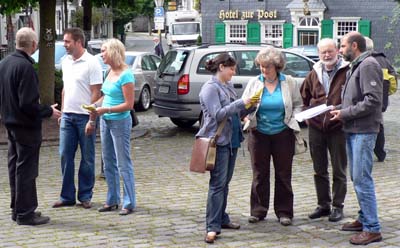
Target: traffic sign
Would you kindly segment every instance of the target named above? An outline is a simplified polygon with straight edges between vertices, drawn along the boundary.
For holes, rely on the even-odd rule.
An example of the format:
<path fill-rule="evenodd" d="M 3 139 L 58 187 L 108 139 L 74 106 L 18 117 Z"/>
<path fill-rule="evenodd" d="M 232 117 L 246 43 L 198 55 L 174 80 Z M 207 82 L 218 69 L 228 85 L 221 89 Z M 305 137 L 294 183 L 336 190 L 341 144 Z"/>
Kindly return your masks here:
<path fill-rule="evenodd" d="M 158 30 L 164 30 L 164 22 L 157 22 L 153 23 L 155 24 L 155 29 Z"/>
<path fill-rule="evenodd" d="M 164 22 L 164 17 L 154 17 L 154 22 Z"/>
<path fill-rule="evenodd" d="M 155 7 L 154 10 L 154 17 L 164 17 L 164 8 L 162 7 Z"/>

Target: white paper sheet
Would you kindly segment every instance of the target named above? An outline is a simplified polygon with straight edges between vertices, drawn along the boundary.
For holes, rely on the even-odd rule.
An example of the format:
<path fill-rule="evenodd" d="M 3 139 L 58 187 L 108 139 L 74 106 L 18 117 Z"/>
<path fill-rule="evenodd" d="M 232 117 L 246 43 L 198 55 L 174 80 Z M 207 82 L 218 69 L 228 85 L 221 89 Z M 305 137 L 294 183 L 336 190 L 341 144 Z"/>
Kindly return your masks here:
<path fill-rule="evenodd" d="M 327 106 L 326 104 L 322 104 L 322 105 L 317 106 L 306 110 L 299 113 L 295 114 L 295 119 L 300 122 L 314 117 L 326 112 L 334 109 L 334 106 L 331 105 Z"/>

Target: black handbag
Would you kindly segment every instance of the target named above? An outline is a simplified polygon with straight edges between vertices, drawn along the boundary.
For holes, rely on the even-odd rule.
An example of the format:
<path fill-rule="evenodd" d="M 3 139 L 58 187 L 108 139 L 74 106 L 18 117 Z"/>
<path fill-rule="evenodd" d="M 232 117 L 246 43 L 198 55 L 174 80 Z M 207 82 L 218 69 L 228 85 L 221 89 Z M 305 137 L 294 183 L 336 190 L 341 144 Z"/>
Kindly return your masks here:
<path fill-rule="evenodd" d="M 130 113 L 132 120 L 132 128 L 138 125 L 139 124 L 139 120 L 136 114 L 134 109 L 133 109 L 129 111 L 131 112 Z"/>

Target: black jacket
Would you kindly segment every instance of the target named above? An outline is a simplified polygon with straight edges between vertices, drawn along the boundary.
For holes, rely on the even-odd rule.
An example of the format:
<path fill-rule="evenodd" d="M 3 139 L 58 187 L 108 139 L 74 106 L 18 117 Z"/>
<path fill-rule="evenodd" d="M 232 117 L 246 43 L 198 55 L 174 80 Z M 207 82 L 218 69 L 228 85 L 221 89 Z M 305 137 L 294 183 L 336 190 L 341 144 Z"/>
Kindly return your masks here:
<path fill-rule="evenodd" d="M 31 129 L 41 129 L 41 124 L 42 118 L 52 116 L 52 107 L 40 104 L 39 93 L 39 83 L 37 74 L 33 66 L 34 61 L 25 52 L 18 50 L 5 58 L 0 63 L 0 110 L 2 121 L 6 127 L 19 127 Z"/>

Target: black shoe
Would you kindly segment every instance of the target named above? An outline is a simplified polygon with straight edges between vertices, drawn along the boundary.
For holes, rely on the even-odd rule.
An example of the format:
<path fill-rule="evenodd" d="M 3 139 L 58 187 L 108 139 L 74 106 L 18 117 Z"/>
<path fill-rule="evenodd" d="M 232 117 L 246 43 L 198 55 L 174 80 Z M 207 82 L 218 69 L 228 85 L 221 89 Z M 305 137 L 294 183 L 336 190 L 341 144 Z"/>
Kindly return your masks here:
<path fill-rule="evenodd" d="M 326 208 L 318 207 L 308 216 L 311 219 L 321 218 L 321 217 L 330 215 L 331 213 L 331 212 L 330 208 Z"/>
<path fill-rule="evenodd" d="M 221 227 L 223 229 L 240 229 L 240 224 L 238 224 L 230 222 L 231 223 L 226 224 L 222 224 Z"/>
<path fill-rule="evenodd" d="M 344 217 L 343 213 L 343 209 L 341 208 L 333 208 L 331 214 L 329 216 L 328 220 L 332 222 L 336 222 L 342 220 Z"/>
<path fill-rule="evenodd" d="M 17 216 L 16 213 L 13 212 L 12 215 L 12 217 L 11 217 L 13 221 L 16 221 L 17 220 Z M 35 213 L 34 211 L 34 215 L 38 217 L 42 216 L 41 215 L 41 212 L 40 211 L 36 211 Z"/>
<path fill-rule="evenodd" d="M 50 218 L 46 216 L 41 216 L 39 217 L 34 215 L 33 217 L 26 219 L 21 219 L 17 218 L 17 224 L 20 225 L 40 225 L 48 223 L 50 220 Z"/>

